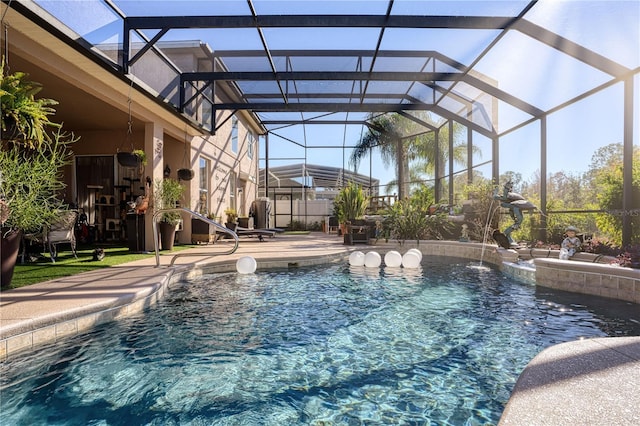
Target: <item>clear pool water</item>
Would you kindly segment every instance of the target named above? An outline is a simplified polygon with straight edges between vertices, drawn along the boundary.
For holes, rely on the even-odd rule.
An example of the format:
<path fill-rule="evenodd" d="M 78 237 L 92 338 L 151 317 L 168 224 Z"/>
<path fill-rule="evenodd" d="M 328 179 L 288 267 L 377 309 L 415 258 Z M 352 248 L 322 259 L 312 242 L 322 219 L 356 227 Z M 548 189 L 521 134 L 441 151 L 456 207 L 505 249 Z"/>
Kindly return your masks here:
<path fill-rule="evenodd" d="M 343 265 L 263 272 L 250 276 L 222 274 L 172 286 L 167 298 L 144 314 L 100 327 L 90 334 L 79 336 L 2 364 L 0 411 L 2 425 L 452 425 L 496 425 L 519 373 L 537 352 L 553 344 L 581 338 L 640 334 L 640 313 L 637 305 L 565 293 L 553 293 L 517 283 L 495 270 L 448 258 L 424 259 L 422 270 L 355 270 Z"/>

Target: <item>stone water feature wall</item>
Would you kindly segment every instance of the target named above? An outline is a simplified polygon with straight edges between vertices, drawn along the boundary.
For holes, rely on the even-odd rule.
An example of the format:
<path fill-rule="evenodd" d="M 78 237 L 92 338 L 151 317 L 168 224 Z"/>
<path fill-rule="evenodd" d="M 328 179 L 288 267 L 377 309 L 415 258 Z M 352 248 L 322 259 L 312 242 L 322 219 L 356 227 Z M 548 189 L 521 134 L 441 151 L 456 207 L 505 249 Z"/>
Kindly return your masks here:
<path fill-rule="evenodd" d="M 376 248 L 392 250 L 403 252 L 411 248 L 422 250 L 423 256 L 451 256 L 483 261 L 497 266 L 507 275 L 526 283 L 567 291 L 617 299 L 640 304 L 640 270 L 609 264 L 615 258 L 586 253 L 579 253 L 570 260 L 559 260 L 559 250 L 533 249 L 505 250 L 494 245 L 484 245 L 480 243 L 448 241 L 433 241 L 407 241 L 401 245 L 396 242 L 377 243 Z"/>

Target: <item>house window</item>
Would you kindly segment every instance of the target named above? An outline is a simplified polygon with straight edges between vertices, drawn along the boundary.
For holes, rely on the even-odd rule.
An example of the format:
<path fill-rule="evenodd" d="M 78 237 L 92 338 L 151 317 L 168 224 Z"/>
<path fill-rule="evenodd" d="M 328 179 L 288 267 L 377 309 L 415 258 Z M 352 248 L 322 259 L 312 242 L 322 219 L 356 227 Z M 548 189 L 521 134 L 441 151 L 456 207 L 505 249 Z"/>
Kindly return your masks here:
<path fill-rule="evenodd" d="M 232 118 L 231 145 L 231 148 L 233 153 L 238 153 L 238 120 L 234 115 Z"/>
<path fill-rule="evenodd" d="M 198 212 L 204 215 L 208 214 L 209 210 L 209 180 L 210 160 L 209 160 L 200 156 L 199 161 L 199 197 Z"/>
<path fill-rule="evenodd" d="M 233 209 L 237 211 L 237 202 L 236 198 L 237 184 L 237 177 L 235 172 L 230 172 L 229 177 L 229 208 Z"/>
<path fill-rule="evenodd" d="M 248 142 L 247 155 L 248 159 L 252 160 L 254 155 L 255 143 L 255 137 L 253 133 L 249 133 L 249 138 Z"/>

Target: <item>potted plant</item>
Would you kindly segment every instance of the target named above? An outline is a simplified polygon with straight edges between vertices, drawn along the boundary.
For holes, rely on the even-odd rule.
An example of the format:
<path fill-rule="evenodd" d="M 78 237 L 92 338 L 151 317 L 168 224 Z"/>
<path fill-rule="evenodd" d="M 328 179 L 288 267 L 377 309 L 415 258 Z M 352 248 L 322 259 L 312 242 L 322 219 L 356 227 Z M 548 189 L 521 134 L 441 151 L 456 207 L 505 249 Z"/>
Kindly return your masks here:
<path fill-rule="evenodd" d="M 179 180 L 189 181 L 192 180 L 195 174 L 193 169 L 180 168 L 177 172 Z"/>
<path fill-rule="evenodd" d="M 226 215 L 226 219 L 225 226 L 230 229 L 235 230 L 237 225 L 236 220 L 237 222 L 237 213 L 235 209 L 231 208 L 227 208 L 224 212 Z"/>
<path fill-rule="evenodd" d="M 1 282 L 3 287 L 9 287 L 17 258 L 22 234 L 38 232 L 55 221 L 63 204 L 58 195 L 65 186 L 61 175 L 63 166 L 69 163 L 71 154 L 69 146 L 78 139 L 71 133 L 64 132 L 61 125 L 50 121 L 48 117 L 56 112 L 51 106 L 57 104 L 55 100 L 35 97 L 41 88 L 39 84 L 28 80 L 28 75 L 20 71 L 5 75 L 4 61 L 0 68 L 0 100 L 1 120 L 0 149 L 0 192 Z"/>
<path fill-rule="evenodd" d="M 181 180 L 188 181 L 192 180 L 195 175 L 193 168 L 188 167 L 189 163 L 189 154 L 190 144 L 187 140 L 186 130 L 185 132 L 184 148 L 184 152 L 183 161 L 184 167 L 179 168 L 177 171 L 178 179 Z"/>
<path fill-rule="evenodd" d="M 63 202 L 58 198 L 58 194 L 65 186 L 61 175 L 63 166 L 69 163 L 71 152 L 68 146 L 77 140 L 74 135 L 58 129 L 51 138 L 45 138 L 36 150 L 12 141 L 2 141 L 0 152 L 0 194 L 2 194 L 3 212 L 1 219 L 2 255 L 2 287 L 10 286 L 22 234 L 39 232 L 57 219 L 60 210 L 64 208 Z"/>
<path fill-rule="evenodd" d="M 363 218 L 368 204 L 368 198 L 365 194 L 361 186 L 351 182 L 340 191 L 334 202 L 334 212 L 341 224 L 343 231 L 344 239 L 344 243 L 350 245 L 353 241 L 353 237 L 351 233 L 351 226 L 354 221 Z"/>
<path fill-rule="evenodd" d="M 143 168 L 147 163 L 147 159 L 145 151 L 139 149 L 135 149 L 129 152 L 125 151 L 117 153 L 117 160 L 119 164 L 123 167 L 134 168 Z"/>
<path fill-rule="evenodd" d="M 184 189 L 181 184 L 177 180 L 170 178 L 156 180 L 154 191 L 155 208 L 159 210 L 175 208 L 183 195 Z M 161 215 L 159 225 L 161 245 L 163 250 L 172 250 L 174 244 L 176 228 L 182 218 L 178 212 L 166 212 Z"/>
<path fill-rule="evenodd" d="M 45 98 L 35 98 L 43 87 L 38 83 L 28 80 L 28 74 L 19 71 L 5 76 L 5 65 L 4 60 L 0 66 L 1 79 L 0 84 L 1 110 L 1 124 L 2 140 L 23 146 L 29 149 L 39 149 L 43 141 L 50 139 L 46 131 L 57 128 L 61 128 L 60 124 L 50 121 L 49 116 L 56 114 L 53 106 L 58 104 L 56 100 Z"/>

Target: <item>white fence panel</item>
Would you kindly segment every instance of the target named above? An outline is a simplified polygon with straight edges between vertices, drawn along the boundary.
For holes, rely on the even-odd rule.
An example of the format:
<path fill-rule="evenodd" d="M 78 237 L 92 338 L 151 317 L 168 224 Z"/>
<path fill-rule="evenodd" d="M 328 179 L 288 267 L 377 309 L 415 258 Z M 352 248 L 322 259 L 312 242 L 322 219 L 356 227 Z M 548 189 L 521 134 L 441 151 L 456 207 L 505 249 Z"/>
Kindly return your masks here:
<path fill-rule="evenodd" d="M 275 209 L 271 211 L 277 213 L 275 217 L 276 227 L 287 227 L 292 221 L 306 222 L 309 226 L 315 222 L 320 223 L 332 214 L 333 206 L 332 200 L 306 200 L 308 201 L 300 200 L 275 200 Z"/>

